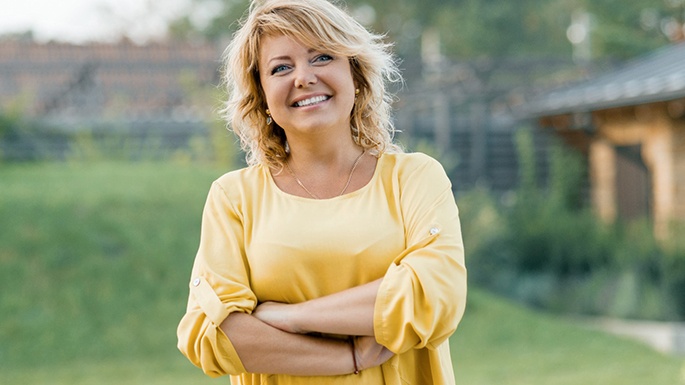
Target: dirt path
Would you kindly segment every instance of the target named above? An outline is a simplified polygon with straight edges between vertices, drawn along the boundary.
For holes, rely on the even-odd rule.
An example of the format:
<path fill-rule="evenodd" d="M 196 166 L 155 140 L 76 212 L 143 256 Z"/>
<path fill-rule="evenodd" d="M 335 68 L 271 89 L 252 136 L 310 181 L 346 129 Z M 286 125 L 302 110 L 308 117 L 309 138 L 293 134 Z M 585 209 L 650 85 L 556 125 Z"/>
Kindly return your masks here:
<path fill-rule="evenodd" d="M 591 328 L 605 331 L 617 335 L 635 339 L 644 343 L 650 346 L 656 350 L 668 354 L 681 355 L 685 355 L 685 323 L 625 320 L 606 318 L 583 318 L 579 320 L 583 325 Z"/>

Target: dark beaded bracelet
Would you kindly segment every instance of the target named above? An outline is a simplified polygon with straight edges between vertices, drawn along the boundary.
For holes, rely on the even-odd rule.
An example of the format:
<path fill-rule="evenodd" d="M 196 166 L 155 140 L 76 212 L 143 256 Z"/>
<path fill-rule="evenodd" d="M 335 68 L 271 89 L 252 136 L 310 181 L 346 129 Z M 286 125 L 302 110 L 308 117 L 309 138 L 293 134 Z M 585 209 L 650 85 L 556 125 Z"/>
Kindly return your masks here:
<path fill-rule="evenodd" d="M 353 360 L 354 370 L 353 374 L 358 375 L 360 371 L 359 370 L 357 362 L 357 356 L 356 358 L 355 348 L 354 337 L 350 336 L 349 341 L 351 347 Z"/>

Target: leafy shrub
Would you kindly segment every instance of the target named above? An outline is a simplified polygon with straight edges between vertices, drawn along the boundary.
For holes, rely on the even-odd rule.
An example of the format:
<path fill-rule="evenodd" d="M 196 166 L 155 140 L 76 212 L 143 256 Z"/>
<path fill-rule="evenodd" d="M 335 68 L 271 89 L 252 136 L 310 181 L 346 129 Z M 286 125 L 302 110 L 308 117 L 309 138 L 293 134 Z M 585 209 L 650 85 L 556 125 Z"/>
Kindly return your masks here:
<path fill-rule="evenodd" d="M 685 318 L 685 245 L 657 243 L 648 221 L 608 224 L 602 223 L 585 206 L 582 192 L 584 167 L 581 158 L 558 145 L 551 153 L 548 189 L 538 187 L 534 169 L 535 162 L 530 131 L 521 130 L 516 139 L 519 150 L 521 183 L 519 190 L 504 204 L 478 189 L 459 198 L 470 281 L 529 304 L 557 311 L 634 318 L 673 320 Z"/>
<path fill-rule="evenodd" d="M 63 152 L 66 147 L 68 142 L 67 135 L 50 129 L 40 122 L 23 118 L 20 114 L 15 113 L 11 111 L 0 112 L 0 160 L 7 161 L 31 161 L 49 158 L 57 158 L 57 154 Z"/>

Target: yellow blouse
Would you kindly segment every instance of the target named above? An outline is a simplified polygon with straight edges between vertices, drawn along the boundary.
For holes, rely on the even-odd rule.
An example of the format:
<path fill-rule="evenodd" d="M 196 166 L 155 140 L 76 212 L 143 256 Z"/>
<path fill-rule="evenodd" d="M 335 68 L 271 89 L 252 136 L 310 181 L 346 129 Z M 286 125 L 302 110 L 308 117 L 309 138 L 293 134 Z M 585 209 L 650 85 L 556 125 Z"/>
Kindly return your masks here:
<path fill-rule="evenodd" d="M 363 188 L 336 198 L 317 200 L 290 195 L 277 188 L 266 166 L 254 166 L 227 173 L 212 184 L 203 214 L 200 245 L 192 271 L 187 310 L 178 327 L 178 348 L 209 376 L 231 375 L 231 384 L 455 384 L 447 338 L 456 330 L 465 308 L 466 294 L 466 273 L 458 212 L 449 181 L 440 163 L 422 153 L 410 154 L 385 154 L 380 157 L 373 178 Z M 356 375 L 305 377 L 246 373 L 232 343 L 218 326 L 233 311 L 249 313 L 262 301 L 298 303 L 373 281 L 383 277 L 374 309 L 374 328 L 376 340 L 396 354 L 389 361 L 379 367 L 367 369 Z"/>

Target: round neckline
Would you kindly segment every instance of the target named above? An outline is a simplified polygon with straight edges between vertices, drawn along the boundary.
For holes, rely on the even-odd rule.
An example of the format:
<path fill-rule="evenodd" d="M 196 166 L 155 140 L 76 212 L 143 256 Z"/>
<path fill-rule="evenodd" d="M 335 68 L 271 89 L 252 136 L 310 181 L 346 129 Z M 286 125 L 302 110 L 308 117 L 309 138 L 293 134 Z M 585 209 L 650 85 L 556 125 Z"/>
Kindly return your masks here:
<path fill-rule="evenodd" d="M 261 166 L 263 170 L 267 175 L 268 182 L 271 188 L 275 190 L 278 194 L 290 199 L 294 199 L 309 202 L 330 202 L 338 200 L 350 198 L 362 193 L 366 190 L 370 188 L 370 186 L 376 182 L 380 168 L 380 164 L 383 160 L 385 156 L 384 152 L 377 160 L 373 174 L 369 181 L 362 187 L 354 191 L 338 196 L 328 198 L 318 199 L 296 195 L 283 191 L 276 183 L 269 168 L 265 166 Z"/>

